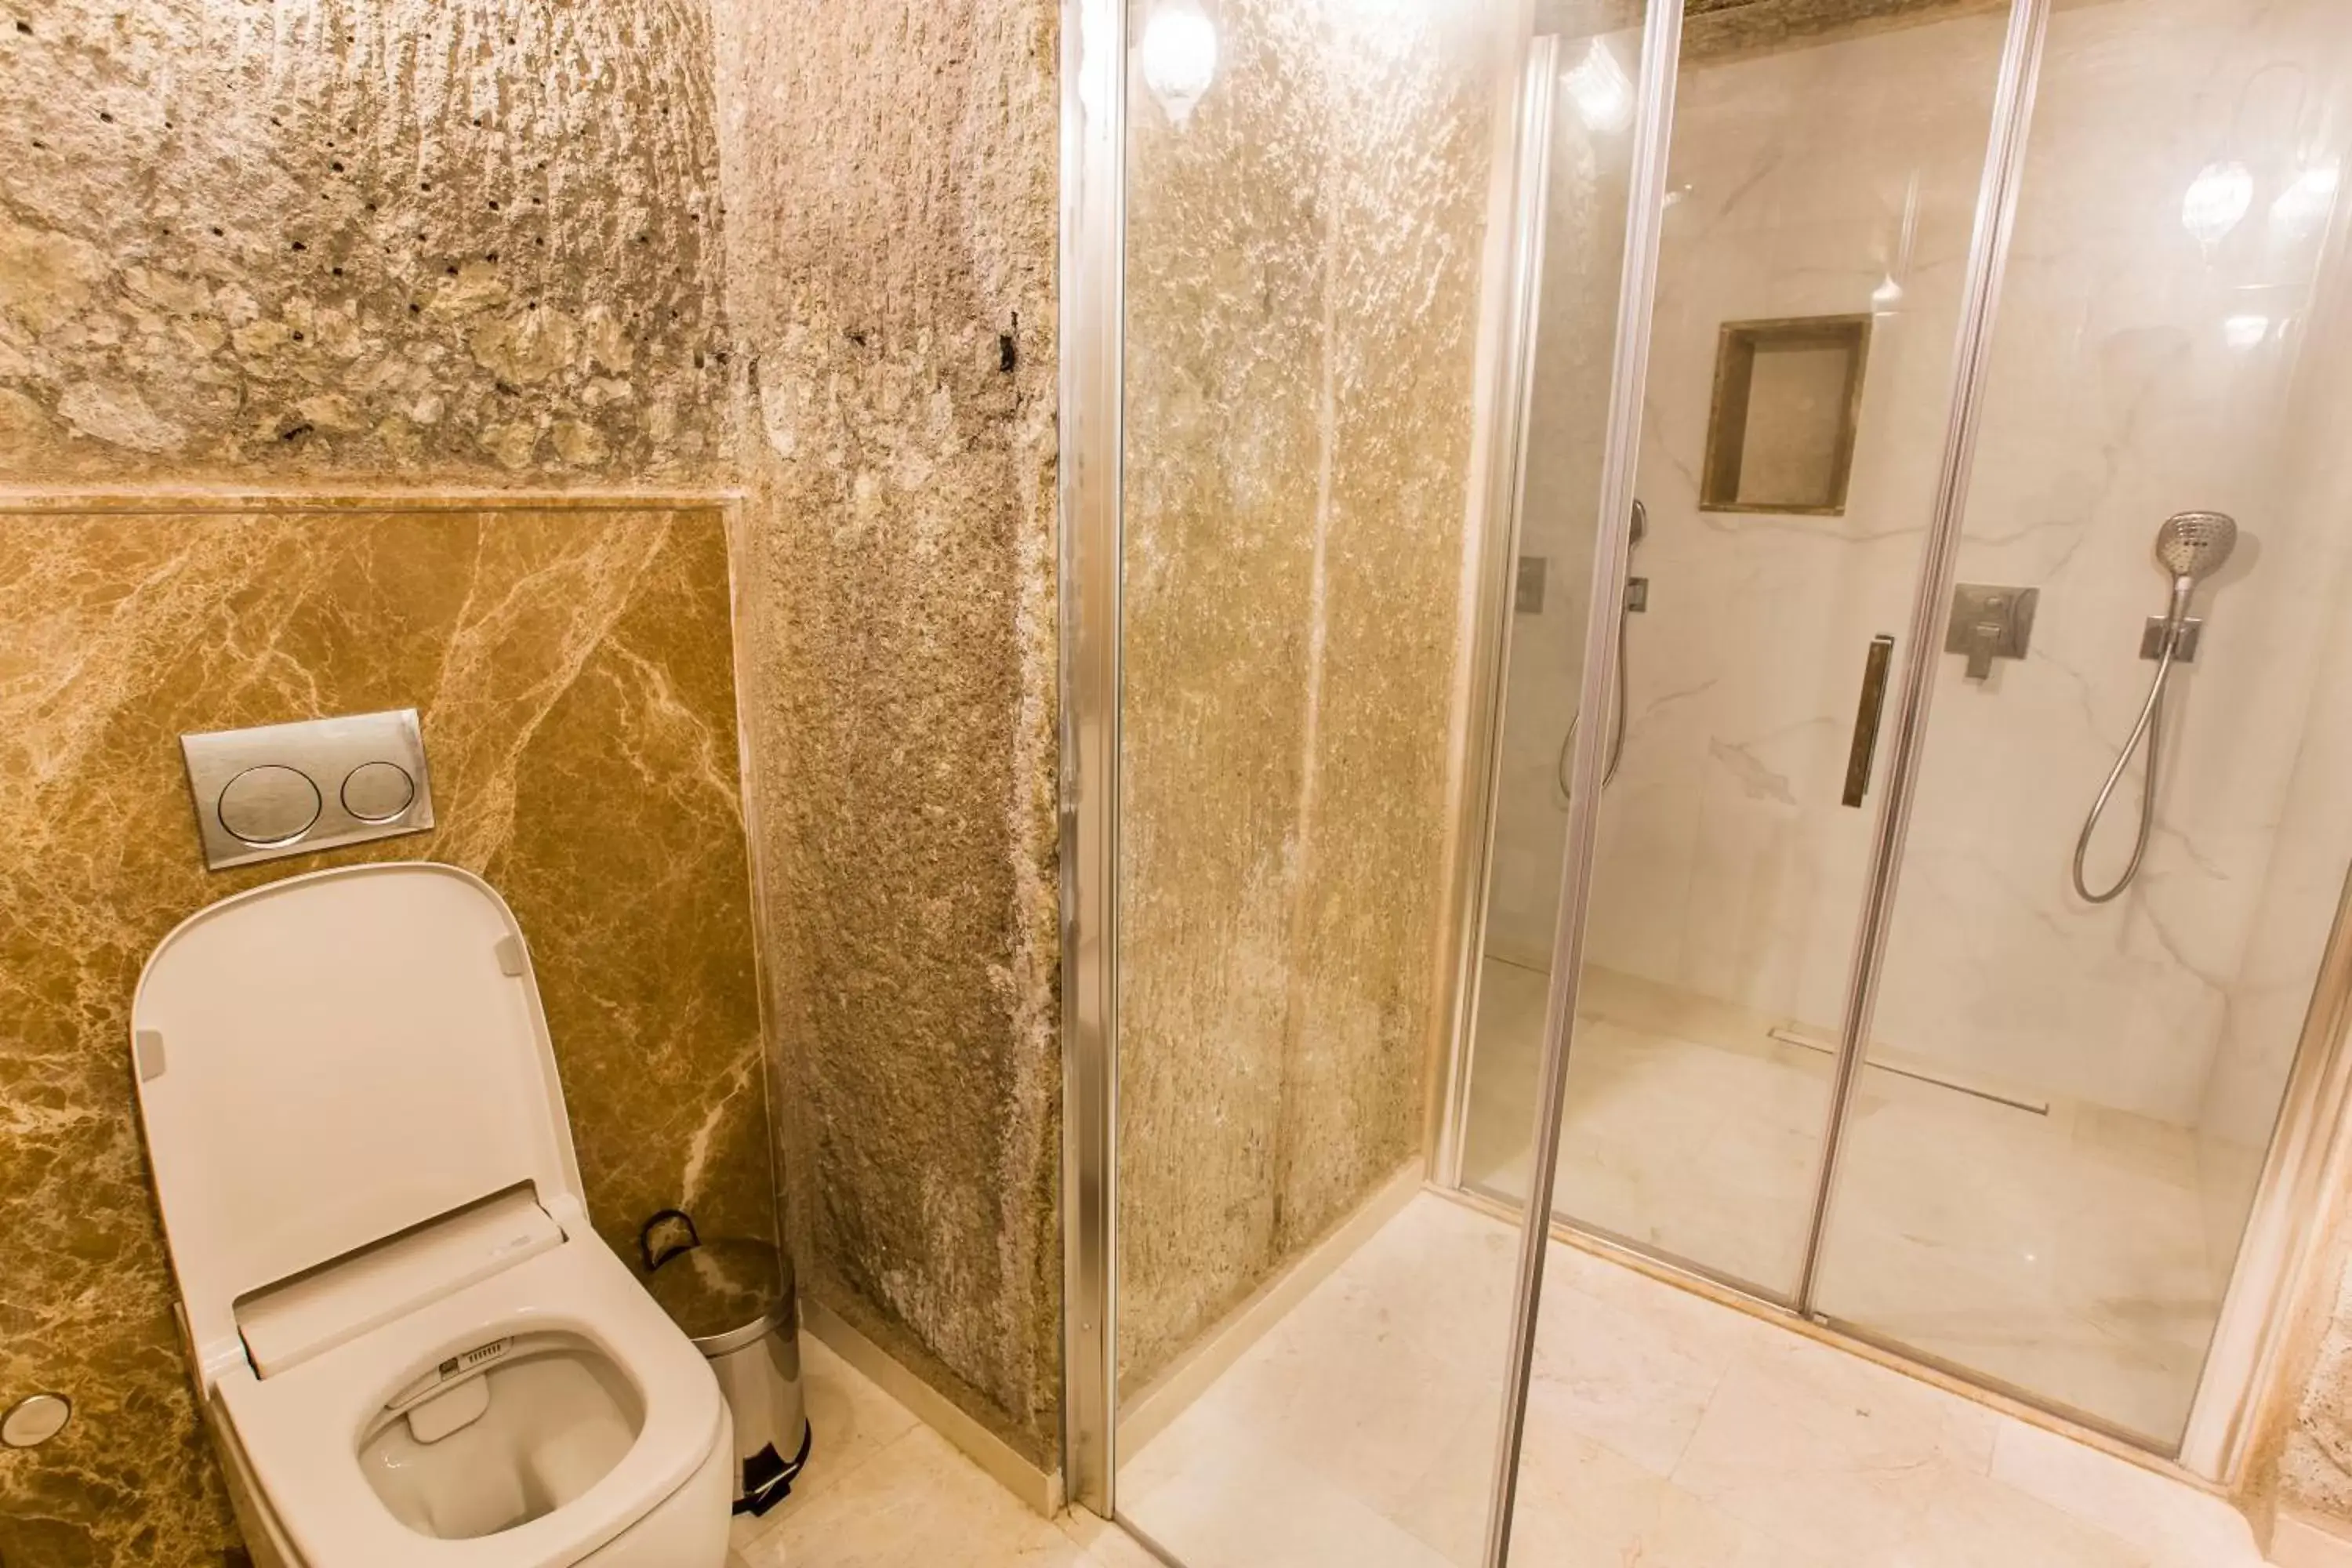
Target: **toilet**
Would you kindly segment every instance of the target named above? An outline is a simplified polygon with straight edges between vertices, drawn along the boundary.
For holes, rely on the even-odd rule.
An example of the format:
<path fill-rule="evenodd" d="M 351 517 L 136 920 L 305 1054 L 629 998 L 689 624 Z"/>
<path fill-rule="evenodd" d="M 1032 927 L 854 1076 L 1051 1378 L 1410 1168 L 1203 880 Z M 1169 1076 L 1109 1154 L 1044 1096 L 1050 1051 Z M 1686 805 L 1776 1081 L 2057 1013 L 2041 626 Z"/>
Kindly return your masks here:
<path fill-rule="evenodd" d="M 706 1360 L 591 1227 L 547 1029 L 523 935 L 502 899 L 481 879 L 443 865 L 381 864 L 325 871 L 260 887 L 203 910 L 165 937 L 144 968 L 132 1009 L 133 1058 L 142 1117 L 179 1297 L 175 1310 L 248 1548 L 260 1568 L 717 1568 L 725 1561 L 733 1485 L 730 1416 Z"/>

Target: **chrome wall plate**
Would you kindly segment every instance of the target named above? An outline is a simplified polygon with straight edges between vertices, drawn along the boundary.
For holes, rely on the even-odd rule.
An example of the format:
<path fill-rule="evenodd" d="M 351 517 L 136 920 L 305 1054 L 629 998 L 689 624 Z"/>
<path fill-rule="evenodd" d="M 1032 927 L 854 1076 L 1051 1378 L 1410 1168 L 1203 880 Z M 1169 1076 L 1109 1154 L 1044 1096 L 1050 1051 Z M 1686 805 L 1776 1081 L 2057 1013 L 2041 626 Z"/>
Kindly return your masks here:
<path fill-rule="evenodd" d="M 430 829 L 435 822 L 425 752 L 415 710 L 405 710 L 181 736 L 181 742 L 207 868 L 216 869 Z"/>
<path fill-rule="evenodd" d="M 2158 616 L 2146 617 L 2139 656 L 2143 660 L 2154 661 L 2162 658 L 2168 635 L 2173 631 L 2169 617 Z M 2173 651 L 2175 663 L 2194 663 L 2201 639 L 2202 618 L 2188 617 L 2181 621 L 2177 635 L 2173 635 Z"/>
<path fill-rule="evenodd" d="M 1972 681 L 1988 679 L 1995 658 L 2021 659 L 2027 655 L 2038 597 L 2038 588 L 1961 583 L 1955 585 L 1943 647 L 1946 652 L 1966 656 L 1965 677 Z"/>

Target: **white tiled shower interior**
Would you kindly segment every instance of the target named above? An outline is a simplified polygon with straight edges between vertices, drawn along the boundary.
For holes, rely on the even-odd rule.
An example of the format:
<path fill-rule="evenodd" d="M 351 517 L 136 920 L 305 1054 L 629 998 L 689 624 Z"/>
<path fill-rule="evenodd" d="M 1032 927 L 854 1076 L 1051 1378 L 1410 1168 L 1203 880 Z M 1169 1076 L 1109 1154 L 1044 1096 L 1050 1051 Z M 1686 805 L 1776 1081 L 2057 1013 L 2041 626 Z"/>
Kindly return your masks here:
<path fill-rule="evenodd" d="M 2095 1321 L 2047 1304 L 2071 1289 L 2089 1300 L 2133 1400 L 2104 1414 L 2164 1436 L 2176 1429 L 2236 1237 L 2352 844 L 2330 800 L 2352 776 L 2335 711 L 2352 700 L 2352 630 L 2344 626 L 2347 383 L 2340 258 L 2351 47 L 2330 0 L 2099 0 L 2054 14 L 1995 344 L 1958 578 L 2042 589 L 2032 654 L 1979 686 L 1942 667 L 1874 1037 L 1912 1060 L 2066 1107 L 2065 1145 L 2093 1125 L 2127 1136 L 2132 1174 L 2092 1177 L 2062 1159 L 2009 1205 L 2010 1236 L 1931 1229 L 1934 1257 L 1850 1240 L 1836 1310 L 1925 1343 L 1983 1337 L 1962 1360 L 2029 1385 Z M 1943 433 L 1950 345 L 2002 20 L 1981 15 L 1682 72 L 1640 480 L 1653 525 L 1633 568 L 1651 580 L 1649 612 L 1632 620 L 1626 755 L 1605 811 L 1588 952 L 1615 976 L 1685 994 L 1685 1015 L 1834 1030 L 1842 1007 L 1873 815 L 1838 804 L 1863 647 L 1876 631 L 1902 635 Z M 1551 773 L 1575 698 L 1595 452 L 1549 429 L 1587 429 L 1611 279 L 1568 226 L 1621 150 L 1563 109 L 1522 547 L 1554 563 L 1545 615 L 1516 616 L 1488 956 L 1539 964 L 1548 949 L 1565 805 Z M 1700 513 L 1696 501 L 1718 326 L 1727 321 L 1863 311 L 1875 318 L 1851 501 L 1842 518 Z M 2166 591 L 2147 548 L 2161 517 L 2191 505 L 2232 510 L 2250 537 L 2201 601 L 2209 641 L 2179 692 L 2158 834 L 2135 889 L 2105 908 L 2074 898 L 2065 878 L 2077 826 L 2147 689 L 2137 631 Z M 1945 1149 L 1856 1140 L 1853 1185 L 1898 1188 L 1953 1158 L 1996 1159 L 2010 1144 L 1968 1131 L 1989 1110 L 1947 1092 Z M 1761 1066 L 1775 1047 L 1746 1025 L 1688 1051 L 1622 1051 L 1617 1079 L 1695 1081 L 1733 1057 Z M 2192 233 L 2183 216 L 2193 185 L 2232 201 L 2242 164 L 2245 208 L 2227 234 Z M 1812 1065 L 1783 1054 L 1796 1078 L 1755 1116 L 1806 1112 Z M 1660 1130 L 1689 1109 L 1654 1080 L 1617 1109 L 1647 1100 Z M 1802 1197 L 1754 1243 L 1785 1248 L 1806 1223 Z M 2129 801 L 2112 817 L 2094 876 L 2128 842 Z M 1684 1204 L 1750 1201 L 1717 1183 Z"/>
<path fill-rule="evenodd" d="M 1893 1371 L 1558 1243 L 1552 1246 L 1538 1342 L 1512 1560 L 1559 1568 L 1842 1568 L 1861 1564 L 1948 1568 L 2260 1568 L 2246 1521 L 2222 1500 Z M 1178 1418 L 1121 1466 L 1120 1513 L 1192 1568 L 1298 1568 L 1343 1562 L 1354 1568 L 1441 1568 L 1479 1562 L 1517 1231 L 1508 1223 L 1424 1194 L 1326 1279 Z"/>

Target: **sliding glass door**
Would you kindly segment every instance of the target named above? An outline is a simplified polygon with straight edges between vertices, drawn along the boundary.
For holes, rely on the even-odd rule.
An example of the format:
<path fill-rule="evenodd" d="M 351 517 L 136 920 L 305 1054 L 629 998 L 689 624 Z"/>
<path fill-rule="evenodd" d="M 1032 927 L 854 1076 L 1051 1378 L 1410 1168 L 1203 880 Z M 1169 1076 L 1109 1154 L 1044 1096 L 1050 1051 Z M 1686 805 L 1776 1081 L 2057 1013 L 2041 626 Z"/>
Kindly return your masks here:
<path fill-rule="evenodd" d="M 1575 1225 L 1769 1299 L 1793 1302 L 1803 1274 L 1876 804 L 1876 717 L 1917 582 L 1949 403 L 1952 350 L 2001 57 L 2003 17 L 1979 15 L 1933 28 L 1874 31 L 1790 50 L 1693 17 L 1678 72 L 1624 621 L 1601 726 L 1608 753 L 1585 967 L 1580 975 L 1555 1209 Z M 1609 390 L 1589 323 L 1613 311 L 1619 244 L 1587 217 L 1610 204 L 1626 156 L 1625 40 L 1607 34 L 1559 39 L 1562 86 L 1554 120 L 1493 841 L 1462 1174 L 1474 1188 L 1521 1198 L 1569 796 L 1564 767 L 1576 729 L 1600 447 L 1584 426 Z"/>
<path fill-rule="evenodd" d="M 2166 1450 L 2179 1442 L 2221 1304 L 2347 849 L 2298 799 L 2347 781 L 2326 738 L 2352 541 L 2342 525 L 2340 343 L 2347 300 L 2335 192 L 2352 134 L 2352 37 L 2328 0 L 2252 7 L 2212 0 L 2120 0 L 2053 11 L 2016 183 L 2017 213 L 1995 328 L 1929 712 L 1861 1093 L 1850 1121 L 1812 1308 L 1859 1331 Z"/>
<path fill-rule="evenodd" d="M 2252 8 L 2226 0 L 2021 1 L 2004 12 L 1930 3 L 1765 27 L 1763 5 L 1689 17 L 1679 64 L 1633 508 L 1606 518 L 1584 414 L 1614 390 L 1588 330 L 1614 285 L 1615 247 L 1582 220 L 1622 180 L 1624 44 L 1605 32 L 1559 34 L 1514 550 L 1487 591 L 1507 601 L 1489 843 L 1458 1124 L 1458 1178 L 1474 1192 L 1526 1202 L 1559 888 L 1580 737 L 1598 732 L 1598 817 L 1549 1209 L 1563 1225 L 2166 1452 L 2179 1450 L 2224 1302 L 2352 849 L 2324 802 L 2352 787 L 2352 759 L 2326 737 L 2352 707 L 2342 509 L 2352 478 L 2331 437 L 2352 405 L 2340 171 L 2352 144 L 2352 43 L 2326 0 Z M 1587 626 L 1590 563 L 1608 529 L 1622 530 L 1622 627 Z"/>

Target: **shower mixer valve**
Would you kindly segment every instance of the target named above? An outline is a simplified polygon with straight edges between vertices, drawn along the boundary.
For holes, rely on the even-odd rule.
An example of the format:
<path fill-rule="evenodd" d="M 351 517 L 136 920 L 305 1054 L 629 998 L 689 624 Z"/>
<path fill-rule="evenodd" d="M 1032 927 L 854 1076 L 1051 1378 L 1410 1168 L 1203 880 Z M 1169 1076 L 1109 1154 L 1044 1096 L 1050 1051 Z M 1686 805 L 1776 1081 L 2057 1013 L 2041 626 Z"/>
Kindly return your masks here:
<path fill-rule="evenodd" d="M 1971 584 L 1957 584 L 1943 651 L 1966 656 L 1965 679 L 1982 682 L 1990 677 L 1995 658 L 2022 659 L 2027 654 L 2038 596 L 2037 588 Z"/>

